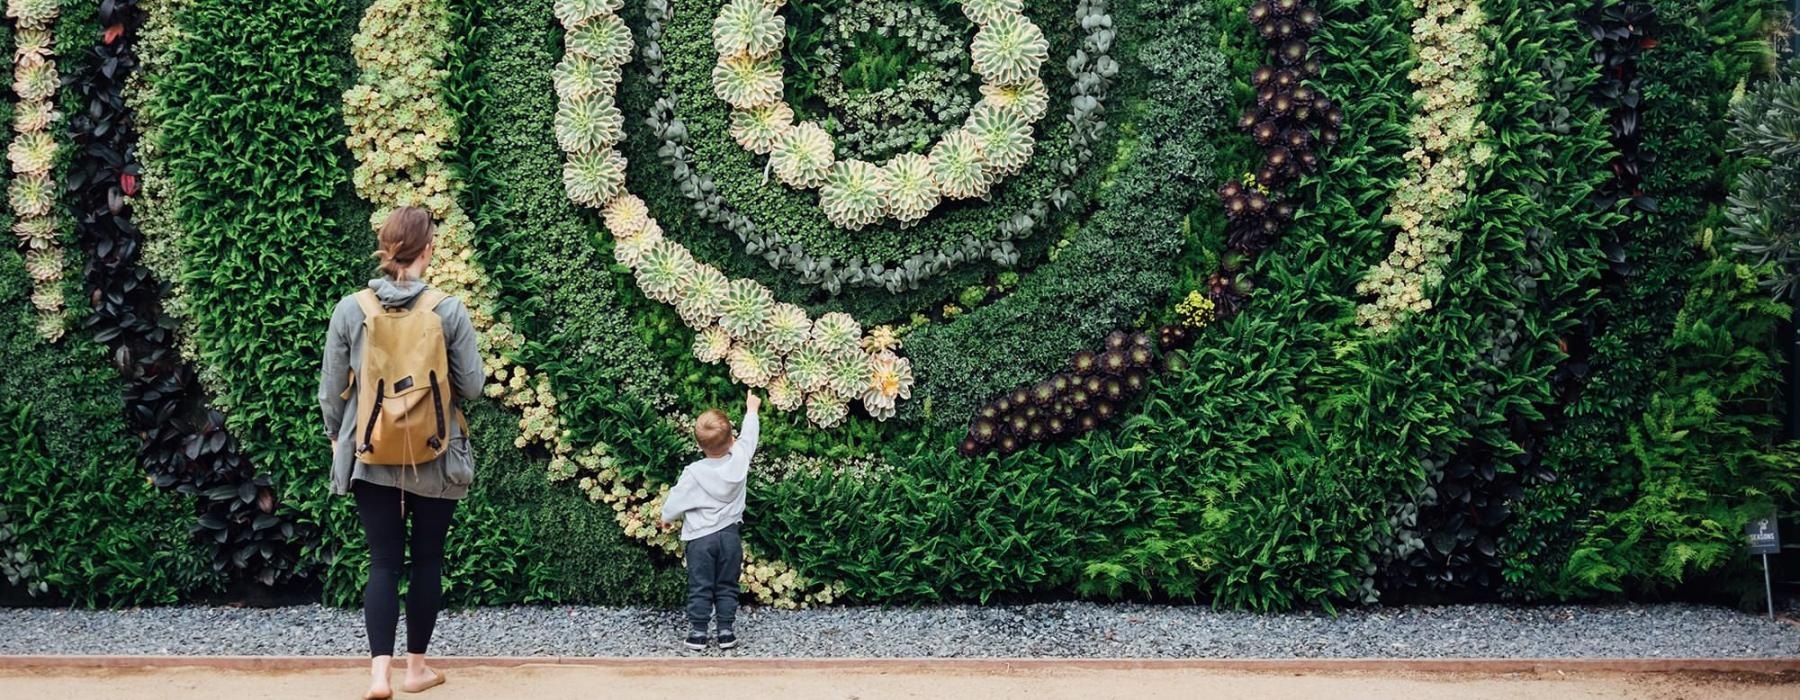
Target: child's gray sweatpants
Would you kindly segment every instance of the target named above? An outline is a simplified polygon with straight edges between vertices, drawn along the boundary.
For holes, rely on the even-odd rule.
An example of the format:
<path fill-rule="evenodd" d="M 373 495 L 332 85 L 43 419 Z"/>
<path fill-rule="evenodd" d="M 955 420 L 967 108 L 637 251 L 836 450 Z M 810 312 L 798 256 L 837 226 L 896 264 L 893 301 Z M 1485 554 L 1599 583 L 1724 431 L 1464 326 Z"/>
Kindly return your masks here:
<path fill-rule="evenodd" d="M 743 556 L 740 533 L 741 523 L 734 523 L 720 531 L 686 542 L 685 558 L 688 575 L 689 589 L 687 612 L 692 631 L 706 632 L 716 610 L 718 628 L 721 632 L 733 630 L 738 603 L 739 585 Z"/>

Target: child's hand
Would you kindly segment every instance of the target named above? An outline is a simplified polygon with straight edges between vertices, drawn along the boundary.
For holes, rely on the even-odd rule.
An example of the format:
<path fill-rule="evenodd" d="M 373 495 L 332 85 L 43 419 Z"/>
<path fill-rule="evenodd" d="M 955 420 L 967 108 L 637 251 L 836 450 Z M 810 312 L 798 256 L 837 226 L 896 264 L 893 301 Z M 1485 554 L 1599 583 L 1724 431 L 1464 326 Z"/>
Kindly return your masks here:
<path fill-rule="evenodd" d="M 761 403 L 761 398 L 753 391 L 749 391 L 747 395 L 745 404 L 747 413 L 758 413 Z"/>

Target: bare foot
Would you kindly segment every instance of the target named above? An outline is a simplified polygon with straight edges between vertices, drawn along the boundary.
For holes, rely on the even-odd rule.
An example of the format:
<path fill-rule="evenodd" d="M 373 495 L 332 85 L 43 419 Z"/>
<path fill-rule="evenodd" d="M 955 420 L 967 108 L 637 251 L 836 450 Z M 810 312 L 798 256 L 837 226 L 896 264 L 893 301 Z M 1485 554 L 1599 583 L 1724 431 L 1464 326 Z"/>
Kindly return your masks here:
<path fill-rule="evenodd" d="M 372 658 L 371 667 L 371 684 L 364 696 L 365 700 L 388 700 L 393 694 L 389 678 L 392 658 L 388 656 L 381 656 Z"/>
<path fill-rule="evenodd" d="M 406 693 L 419 693 L 444 683 L 446 679 L 443 674 L 429 667 L 424 654 L 409 654 L 407 669 L 401 687 Z"/>

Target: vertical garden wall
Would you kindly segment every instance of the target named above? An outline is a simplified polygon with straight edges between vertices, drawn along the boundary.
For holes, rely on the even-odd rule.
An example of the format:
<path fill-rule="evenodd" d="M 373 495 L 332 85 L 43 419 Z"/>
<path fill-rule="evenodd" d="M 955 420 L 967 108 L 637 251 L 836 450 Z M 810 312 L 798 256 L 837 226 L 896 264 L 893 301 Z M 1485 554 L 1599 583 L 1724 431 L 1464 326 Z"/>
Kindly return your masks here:
<path fill-rule="evenodd" d="M 310 0 L 272 4 L 228 0 L 10 1 L 4 39 L 14 52 L 4 220 L 17 235 L 0 253 L 0 567 L 5 601 L 122 605 L 280 592 L 344 604 L 360 589 L 365 558 L 351 505 L 327 491 L 328 453 L 316 406 L 320 343 L 331 307 L 374 274 L 372 223 L 400 204 L 427 206 L 441 223 L 431 282 L 465 300 L 481 333 L 487 398 L 468 405 L 479 475 L 451 535 L 448 594 L 460 603 L 670 603 L 678 589 L 678 542 L 654 517 L 668 485 L 692 454 L 685 427 L 697 412 L 764 391 L 770 410 L 750 494 L 746 588 L 761 602 L 779 605 L 1080 597 L 1199 601 L 1252 611 L 1448 599 L 1536 601 L 1725 591 L 1741 566 L 1736 533 L 1752 513 L 1794 506 L 1800 454 L 1779 443 L 1792 258 L 1792 101 L 1778 50 L 1792 24 L 1777 1 L 1049 0 Z"/>

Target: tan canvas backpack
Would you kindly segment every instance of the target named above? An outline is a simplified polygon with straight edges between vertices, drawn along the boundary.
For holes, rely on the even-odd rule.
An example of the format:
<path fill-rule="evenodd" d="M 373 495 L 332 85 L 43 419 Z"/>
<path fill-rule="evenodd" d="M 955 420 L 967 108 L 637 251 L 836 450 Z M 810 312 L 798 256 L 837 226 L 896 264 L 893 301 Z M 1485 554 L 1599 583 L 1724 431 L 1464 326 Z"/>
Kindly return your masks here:
<path fill-rule="evenodd" d="M 447 424 L 453 411 L 446 343 L 441 320 L 434 310 L 448 295 L 435 290 L 426 290 L 410 308 L 384 308 L 374 291 L 365 289 L 354 296 L 364 313 L 364 348 L 360 376 L 353 376 L 358 398 L 355 434 L 357 459 L 369 465 L 414 466 L 430 463 L 446 452 L 448 439 Z"/>

